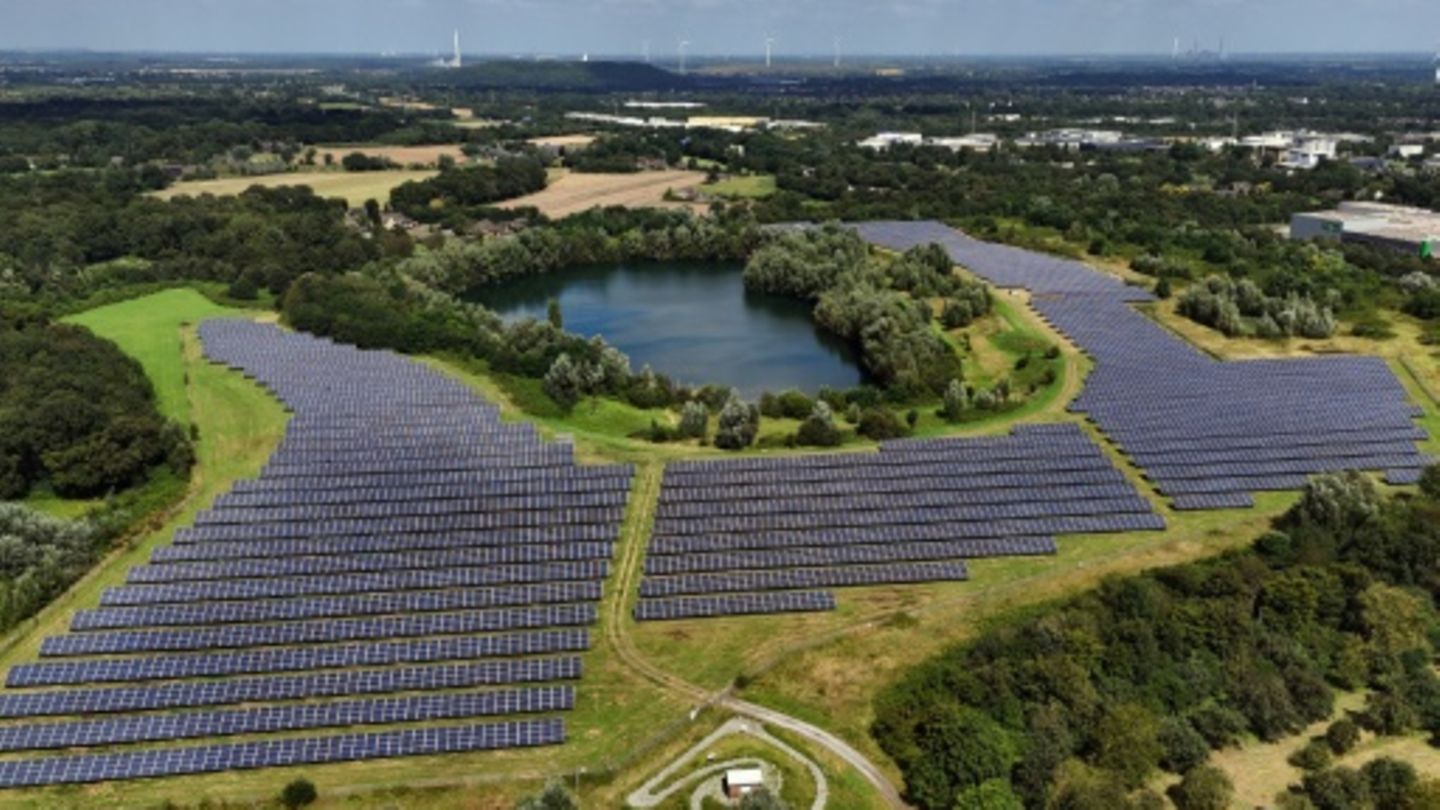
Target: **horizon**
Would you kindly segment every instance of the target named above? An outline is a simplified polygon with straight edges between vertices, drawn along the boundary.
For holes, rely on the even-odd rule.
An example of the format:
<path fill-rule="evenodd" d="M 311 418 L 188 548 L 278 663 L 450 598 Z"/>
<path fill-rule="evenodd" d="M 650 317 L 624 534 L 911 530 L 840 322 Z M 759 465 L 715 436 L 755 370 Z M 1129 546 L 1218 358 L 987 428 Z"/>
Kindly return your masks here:
<path fill-rule="evenodd" d="M 339 55 L 449 53 L 452 31 L 459 28 L 466 55 L 585 54 L 638 58 L 648 48 L 656 63 L 675 56 L 678 42 L 689 41 L 689 56 L 761 55 L 766 37 L 774 37 L 776 56 L 783 58 L 831 57 L 837 40 L 844 56 L 927 57 L 1168 56 L 1173 50 L 1257 55 L 1432 54 L 1432 31 L 1440 31 L 1440 4 L 1409 0 L 1371 0 L 1361 9 L 1346 0 L 1021 0 L 1001 6 L 980 0 L 894 0 L 881 6 L 858 0 L 797 0 L 782 5 L 753 0 L 588 0 L 368 0 L 359 4 L 342 0 L 136 0 L 122 4 L 84 0 L 11 0 L 15 5 L 0 36 L 0 50 L 23 52 Z"/>

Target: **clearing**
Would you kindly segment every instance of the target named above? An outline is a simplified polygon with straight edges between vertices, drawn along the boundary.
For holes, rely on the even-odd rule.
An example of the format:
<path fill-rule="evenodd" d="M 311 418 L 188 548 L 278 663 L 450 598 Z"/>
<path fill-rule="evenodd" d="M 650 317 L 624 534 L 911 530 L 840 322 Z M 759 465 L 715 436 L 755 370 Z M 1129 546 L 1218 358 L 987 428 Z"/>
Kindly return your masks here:
<path fill-rule="evenodd" d="M 776 177 L 772 175 L 746 175 L 726 178 L 712 184 L 708 184 L 702 187 L 703 191 L 718 196 L 737 199 L 759 199 L 774 195 L 778 189 Z"/>
<path fill-rule="evenodd" d="M 541 147 L 570 148 L 577 147 L 581 148 L 586 147 L 595 142 L 597 136 L 582 134 L 572 134 L 568 135 L 545 136 L 528 139 L 528 143 Z"/>
<path fill-rule="evenodd" d="M 503 203 L 500 207 L 513 208 L 532 206 L 550 218 L 561 218 L 597 207 L 613 206 L 704 209 L 703 205 L 665 201 L 666 190 L 679 191 L 698 188 L 706 177 L 700 172 L 676 170 L 612 174 L 566 172 L 559 175 L 542 191 Z"/>
<path fill-rule="evenodd" d="M 424 180 L 434 176 L 437 172 L 429 170 L 398 170 L 371 172 L 320 171 L 288 173 L 255 177 L 239 177 L 178 183 L 156 194 L 160 199 L 207 194 L 219 196 L 237 195 L 253 186 L 272 188 L 284 186 L 308 186 L 320 197 L 345 199 L 348 205 L 355 208 L 361 207 L 367 199 L 375 199 L 383 204 L 388 200 L 390 190 L 406 182 Z"/>

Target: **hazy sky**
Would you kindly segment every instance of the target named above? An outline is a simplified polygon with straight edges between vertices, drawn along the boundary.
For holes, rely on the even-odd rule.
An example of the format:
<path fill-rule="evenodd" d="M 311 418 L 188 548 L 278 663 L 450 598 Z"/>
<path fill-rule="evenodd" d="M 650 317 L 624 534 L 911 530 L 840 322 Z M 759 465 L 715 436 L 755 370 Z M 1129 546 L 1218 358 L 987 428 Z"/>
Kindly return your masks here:
<path fill-rule="evenodd" d="M 451 29 L 461 28 L 466 53 L 639 54 L 647 38 L 657 59 L 673 56 L 680 37 L 690 40 L 692 53 L 758 53 L 766 31 L 775 36 L 777 54 L 828 52 L 837 34 L 851 53 L 998 54 L 1075 53 L 1166 53 L 1177 35 L 1187 49 L 1196 39 L 1212 50 L 1223 35 L 1232 51 L 1431 51 L 1440 37 L 1440 0 L 0 0 L 0 48 L 77 48 L 131 50 L 338 52 L 350 53 L 427 52 L 449 48 Z"/>

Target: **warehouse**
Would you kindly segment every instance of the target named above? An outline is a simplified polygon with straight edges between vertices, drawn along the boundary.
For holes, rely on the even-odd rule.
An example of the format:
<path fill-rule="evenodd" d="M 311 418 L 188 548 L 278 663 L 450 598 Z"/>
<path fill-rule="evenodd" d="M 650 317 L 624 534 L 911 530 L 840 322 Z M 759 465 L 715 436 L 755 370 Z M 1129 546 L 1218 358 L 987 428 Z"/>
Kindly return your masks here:
<path fill-rule="evenodd" d="M 1335 210 L 1293 214 L 1290 227 L 1290 238 L 1299 240 L 1316 239 L 1373 244 L 1431 258 L 1440 246 L 1440 213 L 1422 209 L 1388 204 L 1365 202 L 1344 202 Z"/>

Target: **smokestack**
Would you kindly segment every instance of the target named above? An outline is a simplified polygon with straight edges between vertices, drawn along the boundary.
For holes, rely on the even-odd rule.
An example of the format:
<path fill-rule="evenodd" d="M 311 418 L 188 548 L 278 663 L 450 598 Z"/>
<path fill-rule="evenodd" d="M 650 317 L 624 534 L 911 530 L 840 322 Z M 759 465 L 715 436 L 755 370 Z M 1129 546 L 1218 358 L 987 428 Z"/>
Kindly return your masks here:
<path fill-rule="evenodd" d="M 460 39 L 460 33 L 457 27 L 453 35 L 453 62 L 452 66 L 457 69 L 462 67 L 462 63 Z"/>

